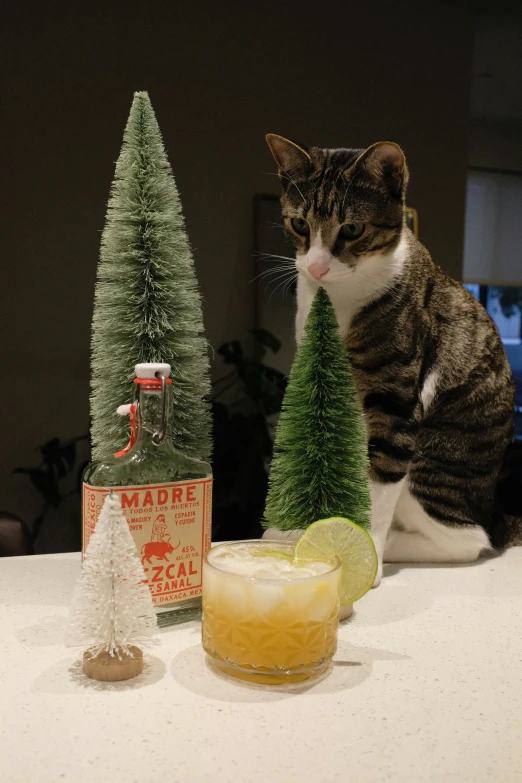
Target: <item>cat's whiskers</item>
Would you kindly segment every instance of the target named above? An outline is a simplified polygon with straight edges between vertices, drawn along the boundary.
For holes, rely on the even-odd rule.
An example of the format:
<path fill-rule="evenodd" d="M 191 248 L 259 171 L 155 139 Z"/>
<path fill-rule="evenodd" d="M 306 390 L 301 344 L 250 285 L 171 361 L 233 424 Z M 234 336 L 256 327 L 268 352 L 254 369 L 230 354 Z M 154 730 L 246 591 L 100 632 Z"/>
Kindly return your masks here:
<path fill-rule="evenodd" d="M 285 172 L 279 172 L 281 173 L 268 172 L 264 172 L 267 174 L 271 174 L 271 175 L 286 179 L 294 186 L 301 197 L 302 200 L 306 207 L 306 201 L 301 191 L 296 184 L 292 178 Z"/>
<path fill-rule="evenodd" d="M 283 297 L 285 295 L 285 291 L 287 287 L 289 288 L 293 281 L 295 276 L 293 272 L 289 277 L 288 273 L 280 277 L 282 278 L 280 281 L 275 287 L 272 291 L 269 297 L 270 302 L 272 298 L 279 289 L 282 288 Z M 268 285 L 267 288 L 268 291 Z"/>
<path fill-rule="evenodd" d="M 296 272 L 293 270 L 285 270 L 283 271 L 279 270 L 280 271 L 276 274 L 272 274 L 272 280 L 268 281 L 271 282 L 274 280 L 277 280 L 285 278 L 291 278 L 296 276 Z M 266 283 L 266 279 L 265 277 L 265 281 Z"/>
<path fill-rule="evenodd" d="M 286 265 L 281 264 L 281 265 L 271 267 L 268 269 L 263 270 L 250 281 L 251 283 L 257 280 L 272 276 L 277 273 L 284 272 L 286 273 L 291 272 L 293 273 L 295 270 Z"/>
<path fill-rule="evenodd" d="M 266 283 L 267 285 L 267 290 L 272 282 L 275 282 L 279 280 L 284 280 L 289 279 L 295 277 L 295 273 L 290 270 L 283 270 L 285 271 L 277 270 L 270 270 L 272 274 L 268 274 L 262 278 L 261 282 Z"/>
<path fill-rule="evenodd" d="M 287 270 L 268 270 L 253 278 L 252 282 L 259 281 L 259 283 L 265 283 L 271 279 L 279 279 L 279 273 L 287 274 Z"/>
<path fill-rule="evenodd" d="M 285 297 L 290 291 L 293 281 L 294 283 L 294 278 L 289 278 L 283 287 L 283 297 Z"/>
<path fill-rule="evenodd" d="M 289 257 L 275 254 L 258 252 L 260 253 L 255 254 L 265 259 L 279 259 L 291 262 L 293 265 L 295 262 L 295 257 Z"/>

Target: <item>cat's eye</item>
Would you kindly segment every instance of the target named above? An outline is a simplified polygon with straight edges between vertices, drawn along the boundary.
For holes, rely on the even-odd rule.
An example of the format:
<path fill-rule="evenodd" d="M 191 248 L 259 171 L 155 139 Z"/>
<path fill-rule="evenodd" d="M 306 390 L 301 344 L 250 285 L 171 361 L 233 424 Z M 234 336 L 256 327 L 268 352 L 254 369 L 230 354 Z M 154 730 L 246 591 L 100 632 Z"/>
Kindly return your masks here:
<path fill-rule="evenodd" d="M 363 234 L 366 226 L 362 223 L 347 223 L 342 225 L 339 233 L 343 237 L 347 239 L 352 240 L 359 238 Z"/>
<path fill-rule="evenodd" d="M 291 218 L 291 224 L 293 229 L 296 233 L 304 236 L 310 234 L 310 227 L 307 221 L 301 218 Z"/>

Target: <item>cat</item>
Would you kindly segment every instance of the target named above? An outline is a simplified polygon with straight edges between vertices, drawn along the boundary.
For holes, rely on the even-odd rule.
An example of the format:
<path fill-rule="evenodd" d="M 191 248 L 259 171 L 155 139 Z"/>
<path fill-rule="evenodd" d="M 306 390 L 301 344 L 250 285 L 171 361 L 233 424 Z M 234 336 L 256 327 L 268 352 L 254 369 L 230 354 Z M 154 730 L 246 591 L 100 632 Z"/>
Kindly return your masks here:
<path fill-rule="evenodd" d="M 496 484 L 514 428 L 514 381 L 497 329 L 485 310 L 463 286 L 447 276 L 406 226 L 405 197 L 409 174 L 403 150 L 395 143 L 383 141 L 364 149 L 326 149 L 305 146 L 271 133 L 266 138 L 277 164 L 282 187 L 281 203 L 285 229 L 296 250 L 297 292 L 296 338 L 298 343 L 317 288 L 323 286 L 332 300 L 353 370 L 368 433 L 372 511 L 371 531 L 380 561 L 375 586 L 381 581 L 383 562 L 465 563 L 475 561 L 483 551 L 508 546 L 512 532 L 503 516 L 493 513 Z"/>

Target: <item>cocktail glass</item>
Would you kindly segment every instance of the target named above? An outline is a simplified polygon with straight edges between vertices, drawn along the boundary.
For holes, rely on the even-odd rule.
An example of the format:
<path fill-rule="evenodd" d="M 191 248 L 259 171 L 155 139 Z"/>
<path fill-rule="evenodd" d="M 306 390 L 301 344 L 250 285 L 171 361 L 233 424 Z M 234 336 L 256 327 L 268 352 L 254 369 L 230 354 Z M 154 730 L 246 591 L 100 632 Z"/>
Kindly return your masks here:
<path fill-rule="evenodd" d="M 205 557 L 203 569 L 203 615 L 202 642 L 210 666 L 222 673 L 246 681 L 273 685 L 299 682 L 319 675 L 327 669 L 336 650 L 339 613 L 338 589 L 341 565 L 337 557 L 328 562 L 297 565 L 291 562 L 293 546 L 279 542 L 255 540 L 222 544 L 210 550 Z"/>

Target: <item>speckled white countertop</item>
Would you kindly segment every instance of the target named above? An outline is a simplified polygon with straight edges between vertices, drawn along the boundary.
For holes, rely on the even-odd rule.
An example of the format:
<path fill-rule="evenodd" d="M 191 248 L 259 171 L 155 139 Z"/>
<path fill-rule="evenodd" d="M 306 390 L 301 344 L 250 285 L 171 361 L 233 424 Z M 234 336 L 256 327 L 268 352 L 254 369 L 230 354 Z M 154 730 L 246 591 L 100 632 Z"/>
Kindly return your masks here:
<path fill-rule="evenodd" d="M 80 651 L 63 646 L 67 607 L 80 566 L 79 554 L 0 559 L 0 780 L 4 783 L 104 782 L 229 783 L 327 783 L 334 781 L 422 783 L 426 781 L 470 783 L 522 781 L 522 547 L 470 566 L 446 567 L 387 566 L 382 584 L 356 605 L 356 612 L 341 628 L 335 667 L 328 679 L 294 692 L 256 690 L 221 680 L 205 667 L 198 623 L 163 629 L 143 674 L 128 683 L 104 684 L 86 679 L 81 672 Z"/>

